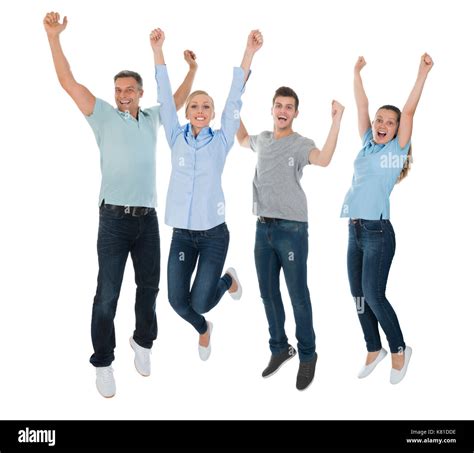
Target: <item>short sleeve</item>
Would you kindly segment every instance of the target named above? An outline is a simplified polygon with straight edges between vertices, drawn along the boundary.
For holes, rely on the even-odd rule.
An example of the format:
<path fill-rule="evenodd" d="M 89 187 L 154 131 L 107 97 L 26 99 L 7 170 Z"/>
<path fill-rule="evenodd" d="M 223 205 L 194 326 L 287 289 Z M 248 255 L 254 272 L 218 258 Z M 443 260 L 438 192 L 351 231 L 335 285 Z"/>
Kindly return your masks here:
<path fill-rule="evenodd" d="M 258 135 L 249 135 L 249 144 L 252 151 L 256 152 L 257 150 L 257 145 Z"/>
<path fill-rule="evenodd" d="M 365 147 L 373 137 L 372 130 L 372 128 L 369 128 L 364 134 L 363 138 L 362 139 L 362 146 Z"/>
<path fill-rule="evenodd" d="M 395 137 L 392 141 L 391 145 L 391 149 L 392 153 L 393 153 L 400 156 L 406 156 L 408 153 L 409 149 L 411 145 L 411 138 L 408 142 L 403 148 L 399 145 L 398 137 Z"/>
<path fill-rule="evenodd" d="M 110 113 L 114 112 L 114 108 L 110 104 L 99 98 L 95 99 L 94 109 L 91 115 L 85 117 L 91 127 L 95 131 L 93 132 L 98 132 L 100 128 L 105 122 Z"/>
<path fill-rule="evenodd" d="M 316 146 L 313 140 L 306 138 L 302 137 L 302 142 L 298 145 L 298 149 L 296 153 L 296 158 L 298 167 L 301 168 L 309 164 L 309 157 L 310 153 Z"/>

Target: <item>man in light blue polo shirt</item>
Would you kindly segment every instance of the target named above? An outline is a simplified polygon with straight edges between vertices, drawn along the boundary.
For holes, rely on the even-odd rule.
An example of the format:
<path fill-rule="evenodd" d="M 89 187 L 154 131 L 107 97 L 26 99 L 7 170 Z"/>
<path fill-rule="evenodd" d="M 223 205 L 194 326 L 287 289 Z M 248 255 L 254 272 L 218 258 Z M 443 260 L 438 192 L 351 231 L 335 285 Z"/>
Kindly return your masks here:
<path fill-rule="evenodd" d="M 135 304 L 136 326 L 130 343 L 135 353 L 135 367 L 142 376 L 150 375 L 150 351 L 157 334 L 155 307 L 160 275 L 160 243 L 158 223 L 155 209 L 156 203 L 156 167 L 155 154 L 157 130 L 160 124 L 159 106 L 142 110 L 138 104 L 143 94 L 142 79 L 138 73 L 131 71 L 122 71 L 114 77 L 116 108 L 95 96 L 85 87 L 76 82 L 61 47 L 59 35 L 67 27 L 67 17 L 60 23 L 60 14 L 52 12 L 46 15 L 43 23 L 47 34 L 58 79 L 62 87 L 71 97 L 84 115 L 93 130 L 99 147 L 102 178 L 99 200 L 100 218 L 97 246 L 99 265 L 98 284 L 93 306 L 91 333 L 94 351 L 90 361 L 96 368 L 96 383 L 99 393 L 106 398 L 114 396 L 116 388 L 111 364 L 114 359 L 115 338 L 114 319 L 126 262 L 130 253 L 133 262 L 137 287 Z M 197 68 L 194 52 L 185 51 L 185 59 L 189 66 L 189 72 L 174 96 L 176 105 L 181 108 L 190 92 Z"/>

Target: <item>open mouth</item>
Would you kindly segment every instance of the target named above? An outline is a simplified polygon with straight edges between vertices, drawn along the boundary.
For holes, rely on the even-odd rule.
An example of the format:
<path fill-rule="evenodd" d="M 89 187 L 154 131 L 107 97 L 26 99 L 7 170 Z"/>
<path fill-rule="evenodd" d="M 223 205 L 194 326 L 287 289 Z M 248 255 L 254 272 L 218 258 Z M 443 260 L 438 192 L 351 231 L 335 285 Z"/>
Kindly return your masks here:
<path fill-rule="evenodd" d="M 382 140 L 386 138 L 387 134 L 387 132 L 381 131 L 377 131 L 377 137 Z"/>
<path fill-rule="evenodd" d="M 206 118 L 204 117 L 199 116 L 194 118 L 196 119 L 194 120 L 199 121 L 205 121 Z"/>
<path fill-rule="evenodd" d="M 287 121 L 288 119 L 288 118 L 283 116 L 279 116 L 276 118 L 280 121 Z"/>
<path fill-rule="evenodd" d="M 120 104 L 126 106 L 126 105 L 130 105 L 131 101 L 129 100 L 123 100 L 119 101 Z"/>

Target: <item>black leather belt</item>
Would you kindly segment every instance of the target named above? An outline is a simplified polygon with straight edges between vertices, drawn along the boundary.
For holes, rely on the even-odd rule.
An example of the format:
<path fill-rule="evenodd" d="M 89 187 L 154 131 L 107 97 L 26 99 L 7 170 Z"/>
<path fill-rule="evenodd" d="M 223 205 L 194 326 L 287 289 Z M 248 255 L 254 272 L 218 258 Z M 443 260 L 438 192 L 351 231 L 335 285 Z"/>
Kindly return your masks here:
<path fill-rule="evenodd" d="M 274 222 L 281 219 L 276 218 L 272 218 L 261 216 L 259 216 L 258 219 L 261 223 L 269 223 Z"/>
<path fill-rule="evenodd" d="M 130 215 L 134 217 L 145 216 L 154 210 L 154 208 L 142 207 L 126 206 L 122 206 L 107 204 L 103 204 L 104 208 L 108 210 L 122 214 L 126 214 Z"/>

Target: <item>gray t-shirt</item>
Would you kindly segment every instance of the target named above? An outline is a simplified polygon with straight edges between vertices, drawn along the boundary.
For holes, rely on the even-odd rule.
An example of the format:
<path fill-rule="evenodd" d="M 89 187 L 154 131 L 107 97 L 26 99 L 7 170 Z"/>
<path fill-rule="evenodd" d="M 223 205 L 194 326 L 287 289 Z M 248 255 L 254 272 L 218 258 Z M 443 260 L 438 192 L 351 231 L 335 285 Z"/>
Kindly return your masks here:
<path fill-rule="evenodd" d="M 258 135 L 248 136 L 251 149 L 257 153 L 257 162 L 253 184 L 253 211 L 254 215 L 304 222 L 308 221 L 307 199 L 300 183 L 303 171 L 303 167 L 309 164 L 309 152 L 316 147 L 313 140 L 303 137 L 297 133 L 275 140 L 272 132 L 264 131 Z"/>

